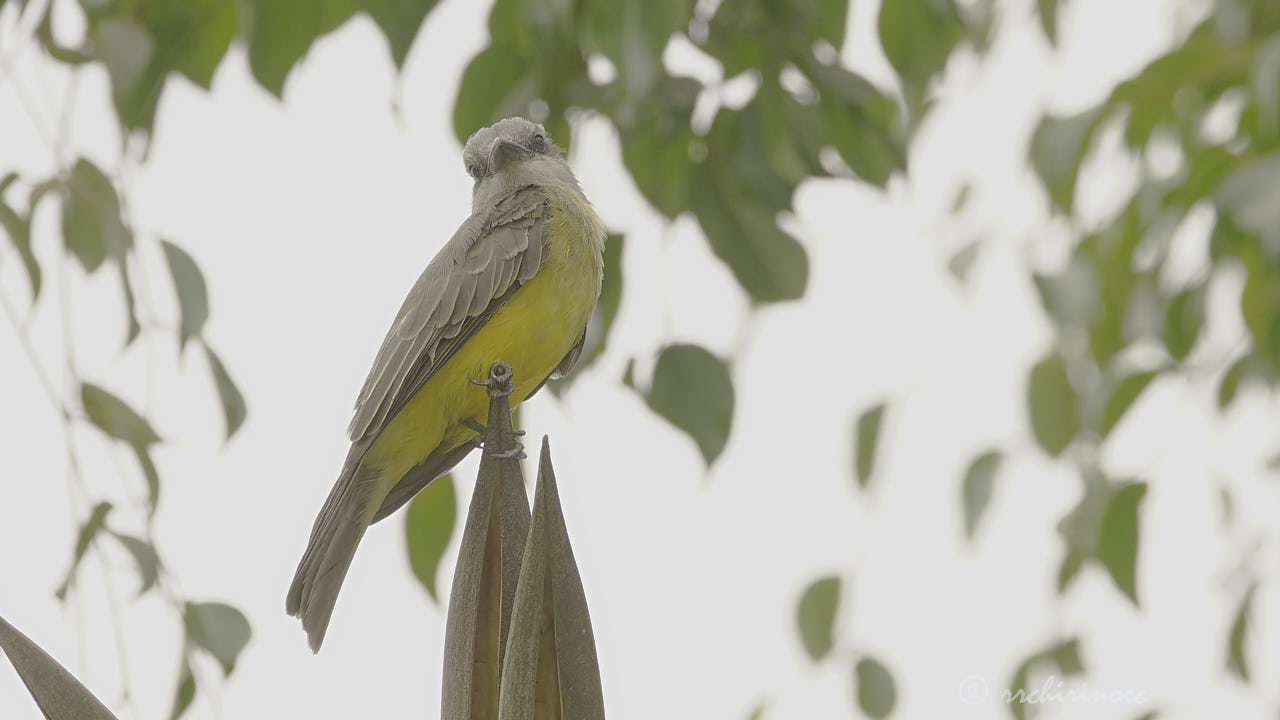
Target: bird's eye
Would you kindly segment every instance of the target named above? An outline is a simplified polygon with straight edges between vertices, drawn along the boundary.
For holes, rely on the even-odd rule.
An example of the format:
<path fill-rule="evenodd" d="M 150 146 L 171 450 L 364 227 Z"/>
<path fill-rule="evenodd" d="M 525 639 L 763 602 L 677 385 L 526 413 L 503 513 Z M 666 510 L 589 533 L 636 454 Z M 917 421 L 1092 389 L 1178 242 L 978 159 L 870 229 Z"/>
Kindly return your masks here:
<path fill-rule="evenodd" d="M 480 169 L 478 165 L 473 164 L 467 166 L 467 171 L 469 175 L 478 180 L 480 177 Z"/>
<path fill-rule="evenodd" d="M 540 134 L 534 136 L 531 145 L 533 150 L 537 152 L 544 152 L 546 144 L 544 136 Z"/>

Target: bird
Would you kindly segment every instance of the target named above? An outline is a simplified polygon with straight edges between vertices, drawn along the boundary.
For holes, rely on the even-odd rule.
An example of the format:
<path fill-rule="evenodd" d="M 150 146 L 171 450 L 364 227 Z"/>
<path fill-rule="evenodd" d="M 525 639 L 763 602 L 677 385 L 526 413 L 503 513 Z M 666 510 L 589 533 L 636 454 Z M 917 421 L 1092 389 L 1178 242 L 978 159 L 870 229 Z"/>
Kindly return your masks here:
<path fill-rule="evenodd" d="M 514 370 L 514 388 L 509 398 L 512 408 L 536 392 L 548 379 L 567 375 L 581 355 L 588 323 L 600 293 L 606 231 L 564 156 L 540 123 L 513 116 L 476 131 L 463 146 L 463 164 L 473 183 L 471 212 L 414 283 L 390 327 L 358 396 L 347 434 L 352 444 L 337 479 L 316 519 L 286 598 L 286 612 L 300 619 L 314 653 L 321 648 L 343 580 L 367 528 L 395 511 L 475 448 L 478 431 L 487 417 L 488 397 L 485 389 L 470 381 L 485 378 L 492 363 L 502 360 Z"/>

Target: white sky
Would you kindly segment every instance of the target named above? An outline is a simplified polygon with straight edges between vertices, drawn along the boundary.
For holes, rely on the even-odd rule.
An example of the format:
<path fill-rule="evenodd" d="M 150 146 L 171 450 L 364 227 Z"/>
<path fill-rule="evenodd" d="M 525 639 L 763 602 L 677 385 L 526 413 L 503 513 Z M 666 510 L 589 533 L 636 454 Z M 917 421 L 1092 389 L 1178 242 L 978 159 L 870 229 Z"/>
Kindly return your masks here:
<path fill-rule="evenodd" d="M 1271 718 L 1279 687 L 1269 679 L 1248 690 L 1220 669 L 1239 585 L 1223 585 L 1234 560 L 1253 539 L 1271 540 L 1276 493 L 1261 474 L 1275 408 L 1262 393 L 1247 393 L 1227 419 L 1207 413 L 1216 378 L 1153 385 L 1121 427 L 1108 469 L 1149 479 L 1139 567 L 1140 614 L 1091 565 L 1061 603 L 1051 589 L 1062 549 L 1053 525 L 1078 496 L 1077 480 L 1032 450 L 1024 414 L 1024 374 L 1051 338 L 1025 271 L 1027 261 L 1061 261 L 1065 228 L 1047 221 L 1047 202 L 1024 163 L 1026 143 L 1040 108 L 1077 111 L 1143 64 L 1200 15 L 1175 0 L 1070 0 L 1061 19 L 1065 50 L 1051 54 L 1026 1 L 1015 1 L 985 65 L 962 53 L 949 66 L 939 105 L 913 148 L 910 179 L 883 193 L 842 180 L 808 182 L 797 195 L 793 228 L 811 254 L 811 283 L 804 301 L 767 309 L 747 324 L 745 298 L 687 218 L 666 227 L 622 172 L 618 140 L 603 122 L 581 127 L 571 160 L 609 226 L 626 232 L 626 291 L 609 349 L 561 401 L 542 393 L 522 417 L 531 437 L 550 433 L 563 503 L 591 609 L 611 719 L 741 718 L 763 697 L 777 720 L 853 717 L 850 653 L 872 652 L 898 679 L 898 718 L 996 718 L 1007 712 L 993 699 L 973 707 L 960 702 L 960 682 L 977 674 L 998 693 L 1023 657 L 1058 636 L 1079 633 L 1091 688 L 1146 690 L 1157 702 L 1143 707 L 1056 706 L 1042 717 L 1128 720 L 1159 706 L 1169 718 Z M 228 601 L 247 612 L 255 634 L 232 679 L 221 690 L 212 664 L 199 667 L 203 688 L 188 718 L 435 716 L 438 705 L 444 617 L 408 573 L 399 515 L 369 532 L 346 581 L 323 652 L 312 657 L 297 622 L 283 613 L 284 595 L 313 520 L 348 448 L 343 435 L 353 397 L 404 291 L 469 210 L 469 187 L 452 132 L 452 105 L 462 67 L 483 44 L 488 4 L 447 0 L 430 15 L 397 82 L 375 25 L 361 17 L 320 41 L 288 80 L 283 105 L 253 84 L 241 46 L 225 59 L 208 94 L 177 78 L 166 89 L 151 160 L 130 179 L 129 209 L 138 228 L 187 247 L 209 279 L 212 313 L 207 333 L 246 395 L 251 413 L 239 436 L 222 448 L 220 415 L 199 354 L 178 365 L 165 334 L 122 353 L 123 313 L 109 272 L 88 282 L 68 263 L 76 361 L 82 374 L 145 407 L 167 443 L 155 453 L 165 483 L 156 528 L 163 557 L 186 598 Z M 126 719 L 167 717 L 181 640 L 174 616 L 155 594 L 131 601 L 134 577 L 123 555 L 107 574 L 121 599 L 132 706 L 120 702 L 120 667 L 99 563 L 84 566 L 81 599 L 61 608 L 54 600 L 78 524 L 58 423 L 10 329 L 0 343 L 0 449 L 6 469 L 0 515 L 0 612 L 73 670 Z M 733 370 L 739 401 L 729 448 L 708 475 L 692 442 L 654 416 L 616 380 L 633 354 L 645 378 L 658 345 L 690 339 L 723 353 L 742 348 Z M 794 602 L 809 580 L 832 571 L 845 578 L 836 659 L 817 668 L 807 661 L 793 631 Z M 972 455 L 993 442 L 1020 448 L 1007 463 L 976 545 L 962 543 L 959 476 Z M 70 146 L 110 169 L 119 166 L 104 74 L 94 66 L 81 73 Z M 47 176 L 54 165 L 6 76 L 0 76 L 0 167 Z M 141 486 L 128 453 L 77 433 L 92 500 L 138 496 Z M 851 480 L 850 427 L 858 411 L 883 398 L 890 404 L 873 491 L 859 494 Z M 52 118 L 66 79 L 32 47 L 0 48 L 20 86 Z M 893 78 L 874 38 L 876 3 L 855 3 L 844 60 L 884 85 Z M 1089 217 L 1102 218 L 1119 204 L 1134 168 L 1119 158 L 1085 173 L 1080 197 Z M 57 381 L 62 384 L 58 273 L 50 272 L 30 332 Z M 1217 326 L 1202 356 L 1216 358 L 1233 346 L 1240 329 L 1230 310 L 1241 279 L 1226 277 L 1210 294 Z M 0 719 L 39 716 L 15 674 L 0 668 Z M 173 318 L 163 260 L 149 238 L 142 257 L 152 303 Z M 976 236 L 986 241 L 967 290 L 946 275 L 946 258 Z M 1256 600 L 1255 651 L 1276 642 L 1275 593 L 1265 587 Z M 9 247 L 0 250 L 0 291 L 25 309 L 23 273 Z M 37 251 L 48 271 L 55 267 L 57 214 L 49 202 L 38 218 Z M 1237 530 L 1219 532 L 1218 483 L 1237 492 Z M 977 189 L 963 218 L 946 214 L 957 187 L 968 179 Z M 1204 216 L 1184 233 L 1190 257 L 1203 257 Z M 1277 659 L 1253 652 L 1255 677 L 1275 678 Z M 469 500 L 474 458 L 458 472 L 462 502 Z M 0 43 L 14 37 L 12 7 L 0 13 Z M 667 60 L 684 68 L 698 64 L 676 47 Z M 447 589 L 456 547 L 447 555 L 440 585 Z M 136 530 L 140 518 L 125 511 L 114 522 Z M 1273 543 L 1255 564 L 1275 567 Z"/>

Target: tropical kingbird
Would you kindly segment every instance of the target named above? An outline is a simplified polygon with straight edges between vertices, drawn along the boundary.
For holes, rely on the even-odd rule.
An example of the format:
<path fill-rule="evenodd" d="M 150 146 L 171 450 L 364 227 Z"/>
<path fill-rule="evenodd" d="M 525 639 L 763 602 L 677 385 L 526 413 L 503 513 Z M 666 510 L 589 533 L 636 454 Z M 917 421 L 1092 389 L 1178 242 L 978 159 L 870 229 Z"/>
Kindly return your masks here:
<path fill-rule="evenodd" d="M 410 291 L 385 338 L 358 397 L 348 432 L 352 444 L 338 479 L 315 522 L 287 598 L 287 612 L 301 619 L 314 652 L 322 644 L 342 581 L 366 528 L 399 508 L 435 478 L 447 472 L 474 448 L 478 425 L 486 419 L 488 400 L 485 390 L 468 381 L 486 377 L 492 363 L 503 360 L 514 369 L 513 408 L 551 378 L 567 374 L 582 350 L 586 326 L 601 289 L 605 228 L 587 200 L 562 153 L 539 124 L 520 118 L 507 118 L 474 133 L 462 152 L 466 170 L 474 180 L 471 214 L 428 265 Z"/>

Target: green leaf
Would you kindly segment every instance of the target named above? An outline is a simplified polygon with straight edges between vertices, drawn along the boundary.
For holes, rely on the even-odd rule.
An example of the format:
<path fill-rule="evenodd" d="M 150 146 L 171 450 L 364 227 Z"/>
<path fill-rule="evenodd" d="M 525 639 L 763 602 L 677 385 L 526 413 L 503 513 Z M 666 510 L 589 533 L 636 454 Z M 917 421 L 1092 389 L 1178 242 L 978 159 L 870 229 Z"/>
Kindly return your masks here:
<path fill-rule="evenodd" d="M 1244 594 L 1237 611 L 1229 633 L 1227 653 L 1227 669 L 1242 681 L 1248 683 L 1250 679 L 1250 671 L 1247 656 L 1246 641 L 1253 600 L 1257 589 L 1256 582 Z"/>
<path fill-rule="evenodd" d="M 819 661 L 826 657 L 834 645 L 834 624 L 839 601 L 841 582 L 840 578 L 835 576 L 827 576 L 812 582 L 804 591 L 797 606 L 796 616 L 797 628 L 803 647 L 812 660 Z"/>
<path fill-rule="evenodd" d="M 1039 19 L 1045 35 L 1052 45 L 1056 46 L 1058 41 L 1058 31 L 1057 26 L 1059 6 L 1059 0 L 1038 0 Z"/>
<path fill-rule="evenodd" d="M 1139 509 L 1148 487 L 1145 482 L 1124 485 L 1113 491 L 1102 519 L 1096 557 L 1102 562 L 1121 591 L 1137 606 L 1136 570 L 1139 538 Z"/>
<path fill-rule="evenodd" d="M 1075 394 L 1070 385 L 1062 358 L 1056 354 L 1051 354 L 1032 368 L 1029 379 L 1029 404 L 1032 429 L 1037 441 L 1046 452 L 1056 457 L 1064 451 L 1079 430 Z"/>
<path fill-rule="evenodd" d="M 89 420 L 106 434 L 135 448 L 144 447 L 159 442 L 160 438 L 145 420 L 123 401 L 109 392 L 91 383 L 81 383 L 81 400 Z"/>
<path fill-rule="evenodd" d="M 383 32 L 389 42 L 392 57 L 397 67 L 403 66 L 415 36 L 426 17 L 436 4 L 438 0 L 361 0 L 363 7 L 371 16 Z"/>
<path fill-rule="evenodd" d="M 1008 685 L 1009 690 L 1013 693 L 1014 700 L 1007 703 L 1011 713 L 1016 720 L 1024 720 L 1027 716 L 1027 709 L 1032 703 L 1023 699 L 1035 689 L 1027 687 L 1032 669 L 1048 666 L 1055 668 L 1054 673 L 1069 676 L 1081 674 L 1084 669 L 1079 657 L 1078 639 L 1070 638 L 1050 645 L 1033 654 L 1020 663 Z"/>
<path fill-rule="evenodd" d="M 156 584 L 159 576 L 160 561 L 156 550 L 150 543 L 134 537 L 110 530 L 112 536 L 126 549 L 133 558 L 137 566 L 142 583 L 138 592 L 140 596 Z"/>
<path fill-rule="evenodd" d="M 962 492 L 963 498 L 965 534 L 970 541 L 975 537 L 977 529 L 993 494 L 996 474 L 1003 460 L 1003 453 L 997 450 L 988 450 L 975 457 L 969 465 L 964 475 Z"/>
<path fill-rule="evenodd" d="M 233 672 L 238 656 L 251 639 L 251 629 L 247 618 L 236 608 L 218 602 L 198 603 L 186 602 L 184 609 L 184 624 L 187 639 L 195 646 L 206 651 L 218 661 L 227 676 Z"/>
<path fill-rule="evenodd" d="M 228 442 L 242 424 L 247 416 L 247 411 L 245 399 L 232 379 L 218 356 L 212 349 L 205 345 L 206 358 L 209 366 L 224 414 L 225 438 Z"/>
<path fill-rule="evenodd" d="M 458 139 L 463 142 L 476 131 L 504 117 L 527 114 L 530 104 L 536 97 L 535 79 L 525 76 L 530 66 L 514 48 L 494 43 L 473 58 L 464 70 L 454 109 L 454 128 Z M 552 137 L 563 145 L 567 138 Z"/>
<path fill-rule="evenodd" d="M 194 699 L 197 687 L 187 657 L 185 646 L 180 667 L 178 684 L 169 718 L 173 720 L 177 720 L 190 706 Z"/>
<path fill-rule="evenodd" d="M 104 501 L 97 504 L 91 511 L 89 516 L 79 530 L 73 552 L 73 560 L 62 583 L 55 592 L 55 597 L 60 601 L 64 601 L 81 563 L 88 549 L 99 532 L 103 529 L 106 517 L 112 509 L 112 504 Z"/>
<path fill-rule="evenodd" d="M 965 283 L 979 252 L 981 243 L 976 240 L 966 245 L 958 251 L 948 260 L 947 268 L 951 275 L 960 283 Z"/>
<path fill-rule="evenodd" d="M 851 169 L 861 178 L 883 188 L 893 172 L 906 170 L 906 148 L 899 130 L 898 105 L 889 95 L 861 76 L 838 65 L 824 65 L 815 61 L 807 65 L 806 73 L 819 92 L 821 119 L 828 139 Z"/>
<path fill-rule="evenodd" d="M 31 246 L 30 219 L 20 216 L 15 210 L 0 199 L 0 228 L 3 229 L 21 258 L 28 277 L 33 302 L 38 298 L 41 287 L 42 276 L 40 267 Z"/>
<path fill-rule="evenodd" d="M 1116 384 L 1104 407 L 1100 430 L 1101 435 L 1105 438 L 1124 415 L 1132 404 L 1156 376 L 1160 374 L 1160 370 L 1135 373 L 1125 377 Z"/>
<path fill-rule="evenodd" d="M 235 0 L 171 0 L 167 2 L 148 2 L 144 7 L 145 21 L 159 45 L 156 58 L 165 70 L 174 69 L 205 90 L 210 88 L 214 72 L 225 55 L 240 23 Z"/>
<path fill-rule="evenodd" d="M 728 366 L 720 359 L 701 347 L 687 344 L 674 344 L 663 349 L 656 364 L 651 388 L 646 397 L 646 401 L 652 410 L 686 433 L 696 442 L 707 465 L 713 464 L 725 447 L 731 429 L 734 407 L 734 390 Z"/>
<path fill-rule="evenodd" d="M 877 660 L 865 655 L 857 662 L 855 670 L 858 704 L 864 714 L 876 720 L 881 720 L 891 715 L 896 703 L 896 686 L 892 674 Z"/>
<path fill-rule="evenodd" d="M 74 166 L 67 186 L 68 194 L 63 206 L 62 228 L 65 247 L 77 258 L 88 274 L 96 271 L 108 256 L 121 262 L 132 241 L 121 219 L 119 200 L 111 181 L 91 162 L 82 158 Z"/>
<path fill-rule="evenodd" d="M 1041 119 L 1033 135 L 1030 150 L 1031 164 L 1045 186 L 1054 205 L 1061 211 L 1069 215 L 1073 207 L 1076 181 L 1080 166 L 1088 150 L 1095 132 L 1104 113 L 1101 105 L 1072 116 L 1059 117 L 1047 115 Z"/>
<path fill-rule="evenodd" d="M 860 487 L 865 489 L 869 483 L 874 466 L 880 429 L 886 408 L 885 403 L 879 403 L 863 412 L 857 419 L 855 427 L 855 476 Z"/>
<path fill-rule="evenodd" d="M 150 127 L 156 105 L 164 83 L 165 69 L 156 61 L 156 41 L 146 27 L 137 18 L 122 14 L 108 17 L 90 25 L 90 34 L 94 55 L 106 68 L 111 81 L 113 99 L 119 118 L 126 128 Z"/>
<path fill-rule="evenodd" d="M 688 114 L 680 115 L 674 112 L 664 103 L 645 109 L 640 121 L 633 125 L 620 128 L 623 158 L 626 167 L 640 191 L 653 206 L 670 219 L 689 209 L 694 166 L 690 156 L 690 147 L 695 138 L 688 126 Z"/>
<path fill-rule="evenodd" d="M 1171 300 L 1166 310 L 1163 336 L 1166 347 L 1171 355 L 1177 360 L 1182 361 L 1193 347 L 1199 335 L 1204 322 L 1205 291 L 1203 286 L 1183 290 Z"/>
<path fill-rule="evenodd" d="M 878 23 L 881 44 L 888 59 L 902 81 L 904 95 L 913 114 L 922 106 L 928 84 L 932 77 L 944 68 L 953 48 L 965 33 L 965 28 L 951 0 L 884 0 L 881 6 Z"/>
<path fill-rule="evenodd" d="M 1224 375 L 1220 383 L 1218 393 L 1218 404 L 1219 410 L 1225 410 L 1234 400 L 1238 392 L 1240 382 L 1252 364 L 1252 355 L 1245 355 L 1234 362 Z"/>
<path fill-rule="evenodd" d="M 758 200 L 740 194 L 742 189 L 729 168 L 708 169 L 705 162 L 699 169 L 693 185 L 692 207 L 714 253 L 728 265 L 740 285 L 756 302 L 774 302 L 797 299 L 804 294 L 809 272 L 807 253 L 796 240 L 777 226 L 774 211 Z"/>
<path fill-rule="evenodd" d="M 436 577 L 443 554 L 452 536 L 457 512 L 457 502 L 452 478 L 447 474 L 432 481 L 411 500 L 406 515 L 405 533 L 410 565 L 415 577 L 423 584 L 433 601 L 439 603 Z"/>
<path fill-rule="evenodd" d="M 191 339 L 199 336 L 209 316 L 207 285 L 201 271 L 192 257 L 181 248 L 166 240 L 160 240 L 166 259 L 177 295 L 180 312 L 180 351 L 185 349 L 186 343 Z"/>
<path fill-rule="evenodd" d="M 253 19 L 248 33 L 249 61 L 253 75 L 263 87 L 278 97 L 282 95 L 285 80 L 290 70 L 306 53 L 317 38 L 339 27 L 358 9 L 354 0 L 249 0 Z"/>
<path fill-rule="evenodd" d="M 1098 473 L 1085 469 L 1081 475 L 1083 493 L 1077 505 L 1060 519 L 1056 529 L 1065 542 L 1067 548 L 1059 573 L 1057 587 L 1059 594 L 1064 593 L 1071 582 L 1076 576 L 1086 560 L 1094 557 L 1098 542 L 1100 527 L 1112 492 L 1110 483 Z"/>

